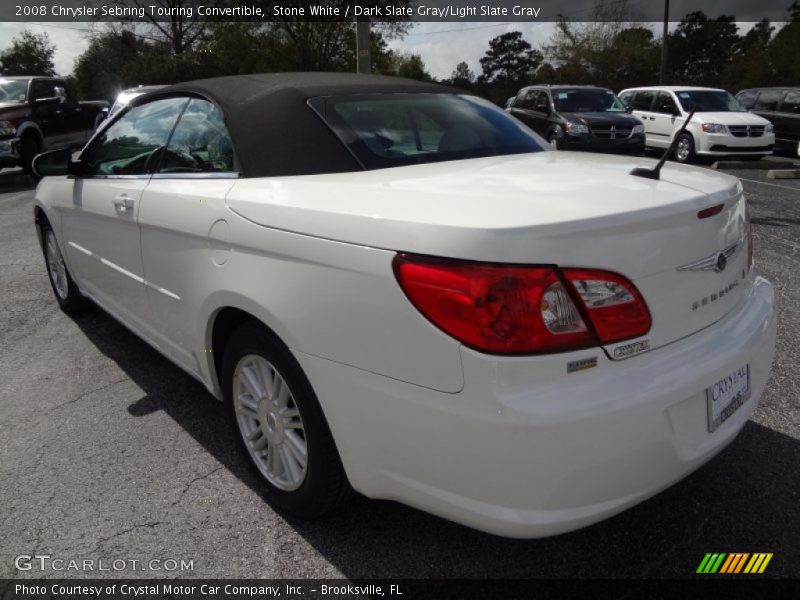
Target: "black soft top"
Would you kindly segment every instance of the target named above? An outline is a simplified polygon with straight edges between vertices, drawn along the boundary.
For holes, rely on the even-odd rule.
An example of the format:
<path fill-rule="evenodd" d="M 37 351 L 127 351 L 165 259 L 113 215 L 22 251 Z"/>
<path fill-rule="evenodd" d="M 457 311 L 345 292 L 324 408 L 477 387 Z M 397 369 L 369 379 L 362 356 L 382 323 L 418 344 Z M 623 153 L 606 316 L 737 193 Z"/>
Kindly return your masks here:
<path fill-rule="evenodd" d="M 221 109 L 244 177 L 300 175 L 359 171 L 363 169 L 350 152 L 307 103 L 308 98 L 331 95 L 382 93 L 464 93 L 454 88 L 395 77 L 346 73 L 272 73 L 231 76 L 186 82 L 167 87 L 135 99 L 134 105 L 158 96 L 178 94 L 195 94 L 214 101 Z"/>

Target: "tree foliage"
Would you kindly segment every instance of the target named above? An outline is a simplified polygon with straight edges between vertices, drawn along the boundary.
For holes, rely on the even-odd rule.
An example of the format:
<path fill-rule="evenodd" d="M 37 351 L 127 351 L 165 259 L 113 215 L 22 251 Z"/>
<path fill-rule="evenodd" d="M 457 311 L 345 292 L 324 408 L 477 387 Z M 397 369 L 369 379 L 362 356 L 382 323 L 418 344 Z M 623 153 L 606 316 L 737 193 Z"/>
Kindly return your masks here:
<path fill-rule="evenodd" d="M 475 82 L 475 75 L 469 67 L 468 63 L 464 61 L 457 64 L 451 75 L 450 81 L 454 86 L 468 88 Z"/>
<path fill-rule="evenodd" d="M 55 68 L 53 60 L 55 49 L 46 33 L 35 34 L 28 30 L 23 30 L 19 36 L 12 39 L 11 45 L 0 53 L 0 74 L 9 76 L 18 75 L 35 75 L 50 76 L 55 75 Z"/>
<path fill-rule="evenodd" d="M 522 81 L 541 63 L 541 53 L 532 49 L 531 45 L 523 39 L 521 31 L 514 31 L 505 33 L 490 40 L 485 56 L 479 60 L 483 71 L 483 80 L 487 82 L 494 82 L 498 80 L 513 81 Z"/>
<path fill-rule="evenodd" d="M 682 19 L 675 31 L 669 35 L 668 44 L 671 69 L 670 80 L 688 85 L 718 86 L 723 84 L 722 75 L 731 63 L 735 61 L 739 52 L 739 41 L 738 28 L 733 17 L 724 15 L 712 20 L 707 18 L 704 13 L 698 11 L 689 14 Z"/>

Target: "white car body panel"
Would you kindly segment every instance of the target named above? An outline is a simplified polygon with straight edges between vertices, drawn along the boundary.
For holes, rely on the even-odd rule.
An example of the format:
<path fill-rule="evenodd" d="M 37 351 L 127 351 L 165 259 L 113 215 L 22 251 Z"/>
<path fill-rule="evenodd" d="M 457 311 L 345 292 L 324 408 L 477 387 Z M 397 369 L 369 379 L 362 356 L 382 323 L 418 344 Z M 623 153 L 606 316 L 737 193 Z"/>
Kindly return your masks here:
<path fill-rule="evenodd" d="M 137 224 L 115 220 L 107 209 L 119 187 L 134 185 L 119 178 L 88 180 L 47 177 L 38 186 L 35 203 L 51 222 L 80 289 L 220 397 L 210 336 L 216 314 L 229 306 L 248 312 L 273 330 L 292 351 L 316 390 L 352 486 L 370 497 L 395 499 L 483 530 L 514 537 L 552 535 L 600 520 L 652 495 L 698 467 L 731 441 L 754 409 L 765 386 L 774 351 L 776 320 L 772 287 L 746 268 L 746 252 L 738 251 L 725 273 L 680 273 L 675 269 L 740 239 L 744 224 L 744 200 L 737 179 L 709 171 L 668 164 L 659 181 L 629 176 L 630 168 L 655 161 L 546 151 L 538 154 L 448 162 L 359 173 L 253 179 L 144 177 L 135 211 Z M 623 360 L 612 360 L 614 347 L 526 357 L 489 356 L 466 348 L 428 322 L 408 301 L 393 274 L 392 261 L 398 251 L 498 262 L 608 268 L 633 279 L 654 314 L 648 352 Z M 713 434 L 706 430 L 705 388 L 744 363 L 751 367 L 752 395 L 742 408 Z M 729 273 L 741 278 L 735 292 L 702 312 L 690 309 L 694 297 L 713 292 Z M 88 183 L 105 191 L 96 198 L 104 218 L 93 216 L 72 189 Z M 121 280 L 138 289 L 124 293 L 113 268 L 96 257 L 114 260 L 137 276 Z M 120 230 L 139 232 L 140 247 L 118 246 L 113 235 Z M 597 367 L 567 375 L 567 362 L 596 357 Z M 696 212 L 719 203 L 724 208 L 714 219 L 699 220 Z M 91 251 L 95 259 L 69 249 L 72 241 Z"/>
<path fill-rule="evenodd" d="M 772 155 L 772 149 L 760 151 L 751 151 L 747 148 L 756 148 L 775 145 L 774 133 L 766 133 L 757 137 L 736 137 L 728 131 L 721 133 L 707 133 L 702 130 L 702 124 L 719 124 L 737 126 L 749 126 L 764 127 L 770 125 L 769 121 L 749 111 L 743 112 L 696 112 L 694 116 L 687 127 L 695 142 L 695 152 L 700 155 L 720 157 L 743 154 L 759 156 Z M 682 91 L 697 90 L 711 90 L 716 88 L 708 88 L 677 86 L 654 86 L 621 90 L 620 95 L 641 90 L 669 92 L 682 115 L 669 115 L 650 110 L 646 111 L 635 109 L 631 112 L 644 122 L 646 133 L 646 143 L 648 147 L 666 149 L 672 141 L 675 133 L 682 127 L 689 113 L 683 109 L 676 95 Z M 739 150 L 721 150 L 713 149 L 714 144 L 738 148 Z"/>

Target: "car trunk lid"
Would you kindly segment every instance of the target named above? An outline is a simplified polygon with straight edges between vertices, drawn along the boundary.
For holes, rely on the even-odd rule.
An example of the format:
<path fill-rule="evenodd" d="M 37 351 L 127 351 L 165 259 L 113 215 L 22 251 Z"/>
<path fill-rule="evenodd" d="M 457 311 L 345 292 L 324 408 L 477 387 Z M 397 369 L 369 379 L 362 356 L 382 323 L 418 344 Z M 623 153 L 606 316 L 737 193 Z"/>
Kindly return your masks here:
<path fill-rule="evenodd" d="M 660 181 L 630 176 L 633 166 L 652 166 L 652 160 L 545 151 L 538 154 L 476 159 L 346 174 L 240 180 L 226 199 L 230 208 L 243 217 L 261 225 L 338 241 L 397 251 L 499 263 L 547 264 L 602 269 L 620 273 L 634 282 L 646 300 L 652 316 L 652 329 L 638 346 L 613 345 L 606 348 L 611 357 L 619 359 L 675 341 L 718 321 L 739 302 L 746 290 L 747 260 L 744 205 L 739 180 L 707 170 L 669 164 L 663 168 Z M 686 267 L 732 248 L 723 269 Z M 698 211 L 721 206 L 717 214 L 699 219 Z"/>

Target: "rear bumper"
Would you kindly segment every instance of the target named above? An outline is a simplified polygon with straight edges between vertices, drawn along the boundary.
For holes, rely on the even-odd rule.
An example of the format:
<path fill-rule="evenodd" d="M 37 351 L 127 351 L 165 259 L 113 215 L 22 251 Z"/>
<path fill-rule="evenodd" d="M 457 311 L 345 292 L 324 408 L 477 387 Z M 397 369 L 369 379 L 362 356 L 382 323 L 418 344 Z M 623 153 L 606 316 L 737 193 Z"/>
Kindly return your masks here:
<path fill-rule="evenodd" d="M 626 360 L 609 361 L 600 349 L 541 357 L 497 358 L 462 349 L 465 384 L 462 392 L 451 394 L 437 392 L 304 354 L 295 353 L 320 398 L 352 485 L 367 496 L 397 500 L 478 529 L 509 537 L 542 537 L 576 529 L 609 517 L 659 492 L 705 463 L 734 439 L 757 405 L 768 378 L 775 348 L 776 314 L 772 285 L 759 277 L 750 293 L 733 312 L 712 326 L 685 339 Z M 745 404 L 713 433 L 707 431 L 706 388 L 742 365 L 749 364 L 752 394 Z M 599 364 L 594 368 L 566 375 L 566 362 L 596 356 Z"/>

